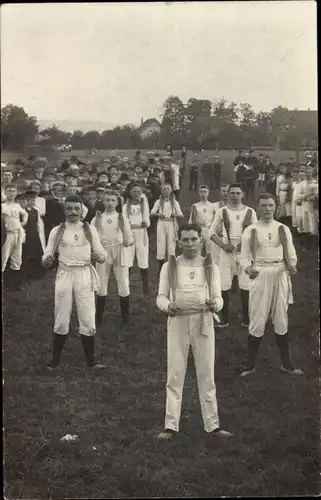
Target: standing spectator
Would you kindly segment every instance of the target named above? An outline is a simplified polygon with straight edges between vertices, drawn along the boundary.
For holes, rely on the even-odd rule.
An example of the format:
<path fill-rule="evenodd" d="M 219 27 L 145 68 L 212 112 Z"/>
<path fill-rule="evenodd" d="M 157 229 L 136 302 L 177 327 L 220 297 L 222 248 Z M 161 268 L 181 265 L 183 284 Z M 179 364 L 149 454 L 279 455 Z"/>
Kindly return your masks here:
<path fill-rule="evenodd" d="M 172 180 L 173 192 L 177 200 L 179 200 L 180 188 L 180 166 L 179 161 L 176 157 L 176 161 L 171 164 L 172 178 Z"/>
<path fill-rule="evenodd" d="M 208 186 L 209 190 L 212 186 L 212 181 L 211 177 L 212 171 L 211 173 L 212 168 L 211 164 L 209 161 L 209 157 L 205 155 L 204 160 L 202 167 L 202 172 L 203 180 L 204 184 Z"/>
<path fill-rule="evenodd" d="M 171 158 L 173 155 L 173 150 L 171 145 L 169 144 L 168 144 L 165 149 L 166 153 L 166 155 L 170 156 Z"/>
<path fill-rule="evenodd" d="M 276 218 L 285 225 L 291 228 L 291 224 L 292 200 L 292 175 L 290 171 L 285 171 L 284 175 L 279 176 L 277 180 L 277 189 L 276 193 L 277 195 L 278 205 L 276 214 Z"/>
<path fill-rule="evenodd" d="M 255 193 L 255 181 L 256 173 L 253 165 L 248 165 L 245 171 L 244 172 L 245 195 L 246 200 L 248 200 L 250 195 L 254 201 Z"/>
<path fill-rule="evenodd" d="M 318 182 L 313 177 L 313 168 L 309 165 L 305 167 L 305 180 L 301 182 L 299 194 L 299 204 L 301 204 L 302 221 L 304 238 L 307 249 L 311 248 L 313 242 L 316 238 L 318 232 L 317 217 L 316 206 L 318 195 Z"/>
<path fill-rule="evenodd" d="M 272 162 L 269 156 L 266 159 L 266 191 L 271 194 L 273 194 L 276 198 L 276 179 L 277 175 L 276 171 L 276 167 Z"/>
<path fill-rule="evenodd" d="M 235 167 L 241 163 L 245 164 L 244 163 L 246 162 L 246 158 L 244 154 L 242 149 L 240 149 L 238 150 L 238 154 L 235 158 L 233 162 L 233 166 Z"/>
<path fill-rule="evenodd" d="M 187 151 L 186 146 L 183 145 L 181 148 L 181 155 L 182 167 L 182 171 L 185 172 L 187 156 Z"/>
<path fill-rule="evenodd" d="M 44 217 L 44 221 L 46 241 L 47 241 L 51 230 L 56 226 L 65 221 L 64 198 L 64 184 L 60 182 L 54 182 L 52 189 L 52 197 L 46 200 L 46 213 Z"/>
<path fill-rule="evenodd" d="M 224 162 L 218 157 L 220 156 L 214 156 L 214 159 L 212 173 L 212 183 L 214 180 L 214 189 L 218 189 L 220 188 L 221 180 L 222 167 Z"/>
<path fill-rule="evenodd" d="M 236 183 L 240 184 L 244 193 L 245 189 L 245 174 L 248 168 L 245 164 L 243 160 L 240 160 L 238 164 L 235 166 L 234 170 L 236 174 Z"/>
<path fill-rule="evenodd" d="M 34 279 L 41 278 L 44 273 L 44 269 L 42 265 L 41 259 L 46 246 L 43 229 L 40 222 L 41 219 L 40 214 L 36 206 L 37 192 L 30 190 L 25 193 L 27 204 L 26 209 L 28 216 L 27 224 L 25 226 L 26 239 L 23 246 L 22 269 L 22 273 L 25 279 Z"/>
<path fill-rule="evenodd" d="M 190 192 L 194 189 L 195 192 L 197 192 L 198 186 L 198 165 L 196 160 L 193 160 L 191 165 L 190 168 L 190 173 L 189 188 L 189 192 Z"/>
<path fill-rule="evenodd" d="M 259 188 L 263 188 L 265 186 L 266 178 L 266 167 L 267 167 L 265 158 L 263 153 L 260 153 L 258 159 L 257 166 L 258 180 L 258 184 Z"/>

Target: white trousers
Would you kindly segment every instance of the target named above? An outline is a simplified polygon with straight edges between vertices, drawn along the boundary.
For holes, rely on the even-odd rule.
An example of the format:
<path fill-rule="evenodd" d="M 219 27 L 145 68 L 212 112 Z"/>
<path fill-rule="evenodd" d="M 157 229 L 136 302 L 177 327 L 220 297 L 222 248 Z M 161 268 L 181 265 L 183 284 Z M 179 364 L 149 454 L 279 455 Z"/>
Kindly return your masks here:
<path fill-rule="evenodd" d="M 174 222 L 170 221 L 165 221 L 159 220 L 157 226 L 157 260 L 165 260 L 167 254 L 167 257 L 171 255 L 175 255 L 176 243 L 175 233 L 174 226 Z"/>
<path fill-rule="evenodd" d="M 258 181 L 264 182 L 265 180 L 266 174 L 264 173 L 259 173 L 258 176 Z"/>
<path fill-rule="evenodd" d="M 208 237 L 208 230 L 207 228 L 203 228 L 202 233 L 202 235 L 204 239 L 204 243 L 206 251 L 206 253 L 210 253 L 212 257 L 213 261 L 216 265 L 219 265 L 220 254 L 221 248 Z"/>
<path fill-rule="evenodd" d="M 17 271 L 20 270 L 22 262 L 22 248 L 23 242 L 22 244 L 21 234 L 18 232 L 7 232 L 6 240 L 2 247 L 2 273 L 5 269 L 8 261 L 10 258 L 10 269 Z"/>
<path fill-rule="evenodd" d="M 292 201 L 292 226 L 295 227 L 300 227 L 301 211 L 301 206 L 297 205 L 296 202 Z"/>
<path fill-rule="evenodd" d="M 271 316 L 275 333 L 281 335 L 287 334 L 288 328 L 288 313 L 287 315 L 289 300 L 289 278 L 283 263 L 280 264 L 273 264 L 267 267 L 262 267 L 256 266 L 259 271 L 258 277 L 250 281 L 249 298 L 249 315 L 250 319 L 249 330 L 249 334 L 255 337 L 263 337 L 266 323 Z"/>
<path fill-rule="evenodd" d="M 71 315 L 72 311 L 73 297 L 75 301 L 79 326 L 79 334 L 89 336 L 94 335 L 96 330 L 95 319 L 95 295 L 92 282 L 90 267 L 74 268 L 67 270 L 58 268 L 55 284 L 55 318 L 54 333 L 64 335 L 68 334 Z"/>
<path fill-rule="evenodd" d="M 303 232 L 306 233 L 310 233 L 313 235 L 317 235 L 318 233 L 317 215 L 316 212 L 313 202 L 303 202 L 301 207 L 302 213 Z"/>
<path fill-rule="evenodd" d="M 102 296 L 107 296 L 108 290 L 108 284 L 111 271 L 113 271 L 117 284 L 118 295 L 121 297 L 125 297 L 130 294 L 129 285 L 129 270 L 127 266 L 120 266 L 115 264 L 111 264 L 107 262 L 102 263 L 97 263 L 96 268 L 100 281 L 100 287 L 98 291 L 97 290 L 97 295 Z"/>
<path fill-rule="evenodd" d="M 133 267 L 135 258 L 135 254 L 136 255 L 138 267 L 141 269 L 148 269 L 149 251 L 149 240 L 146 229 L 132 229 L 134 240 L 134 245 L 130 246 L 131 255 L 131 259 L 129 267 Z"/>
<path fill-rule="evenodd" d="M 219 426 L 219 422 L 214 375 L 215 351 L 215 337 L 213 320 L 209 321 L 209 326 L 207 330 L 208 336 L 200 334 L 200 327 L 201 315 L 193 315 L 191 316 L 181 316 L 168 319 L 167 330 L 168 328 L 167 341 L 167 372 L 165 428 L 178 431 L 181 411 L 183 389 L 187 364 L 189 349 L 191 345 L 195 364 L 197 378 L 199 397 L 204 425 L 205 431 L 210 432 Z"/>
<path fill-rule="evenodd" d="M 240 265 L 239 260 L 241 254 L 227 253 L 222 248 L 220 252 L 219 265 L 221 284 L 221 290 L 224 291 L 230 290 L 232 286 L 233 277 L 237 276 L 238 280 L 239 288 L 243 290 L 249 290 L 250 282 L 249 278 L 244 269 Z"/>

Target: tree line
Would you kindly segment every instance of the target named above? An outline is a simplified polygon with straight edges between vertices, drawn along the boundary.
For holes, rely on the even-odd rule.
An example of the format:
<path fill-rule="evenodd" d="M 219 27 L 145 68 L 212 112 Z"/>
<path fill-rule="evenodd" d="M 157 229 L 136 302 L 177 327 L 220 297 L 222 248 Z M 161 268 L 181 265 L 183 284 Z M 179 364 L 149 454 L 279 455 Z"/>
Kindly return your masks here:
<path fill-rule="evenodd" d="M 247 103 L 228 102 L 224 97 L 212 102 L 206 99 L 190 98 L 185 105 L 178 96 L 169 96 L 165 101 L 162 108 L 160 133 L 155 133 L 145 138 L 141 137 L 139 128 L 132 125 L 117 126 L 111 130 L 105 130 L 101 132 L 94 130 L 85 133 L 77 129 L 73 133 L 65 132 L 55 125 L 40 131 L 36 117 L 28 115 L 23 108 L 12 104 L 7 105 L 1 109 L 1 146 L 5 149 L 22 151 L 29 145 L 38 144 L 49 147 L 68 144 L 74 149 L 163 149 L 165 144 L 171 144 L 174 149 L 180 148 L 183 144 L 189 149 L 197 149 L 201 147 L 205 149 L 249 148 L 253 146 L 264 147 L 273 147 L 277 144 L 280 149 L 294 149 L 302 146 L 309 147 L 309 142 L 317 141 L 317 127 L 309 122 L 303 121 L 294 127 L 278 124 L 275 118 L 280 112 L 288 112 L 287 108 L 279 106 L 268 112 L 255 113 L 251 105 Z"/>

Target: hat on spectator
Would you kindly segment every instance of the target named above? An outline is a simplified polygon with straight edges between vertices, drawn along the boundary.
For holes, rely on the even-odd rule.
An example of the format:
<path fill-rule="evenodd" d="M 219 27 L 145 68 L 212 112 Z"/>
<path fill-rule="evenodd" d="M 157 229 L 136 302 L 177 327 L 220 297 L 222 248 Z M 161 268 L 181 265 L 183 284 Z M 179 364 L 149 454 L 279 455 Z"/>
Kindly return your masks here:
<path fill-rule="evenodd" d="M 15 201 L 18 201 L 26 198 L 26 194 L 24 193 L 18 193 L 16 197 L 15 196 Z"/>
<path fill-rule="evenodd" d="M 39 194 L 35 191 L 31 190 L 28 190 L 25 192 L 25 196 L 29 198 L 36 198 L 38 195 Z"/>
<path fill-rule="evenodd" d="M 69 167 L 69 169 L 70 171 L 75 170 L 79 170 L 79 166 L 75 163 L 72 163 Z"/>
<path fill-rule="evenodd" d="M 59 187 L 63 188 L 65 187 L 65 183 L 60 181 L 55 181 L 53 184 L 53 189 Z"/>
<path fill-rule="evenodd" d="M 30 184 L 36 184 L 40 187 L 41 186 L 41 182 L 37 179 L 32 179 L 30 182 Z"/>

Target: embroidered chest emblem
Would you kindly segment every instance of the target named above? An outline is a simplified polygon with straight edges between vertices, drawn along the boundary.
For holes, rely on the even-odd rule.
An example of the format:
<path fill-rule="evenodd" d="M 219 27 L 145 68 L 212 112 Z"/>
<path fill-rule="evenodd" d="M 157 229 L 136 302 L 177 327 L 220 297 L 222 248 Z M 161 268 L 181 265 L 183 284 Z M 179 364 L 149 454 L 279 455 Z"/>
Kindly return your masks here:
<path fill-rule="evenodd" d="M 79 240 L 79 235 L 77 234 L 74 235 L 74 240 L 77 241 Z"/>
<path fill-rule="evenodd" d="M 206 213 L 207 211 L 206 207 L 205 209 L 204 207 L 203 212 Z"/>
<path fill-rule="evenodd" d="M 112 223 L 112 219 L 110 217 L 108 220 L 107 218 L 107 223 L 110 224 Z"/>
<path fill-rule="evenodd" d="M 132 207 L 132 214 L 137 214 L 138 213 L 138 209 L 134 207 Z"/>
<path fill-rule="evenodd" d="M 268 245 L 271 246 L 272 246 L 272 234 L 270 233 L 269 232 L 267 236 L 268 240 Z"/>
<path fill-rule="evenodd" d="M 189 278 L 192 280 L 194 280 L 196 275 L 196 273 L 193 269 L 193 271 L 190 271 L 189 274 Z"/>
<path fill-rule="evenodd" d="M 240 219 L 240 215 L 238 213 L 236 216 L 236 220 L 239 220 Z"/>

